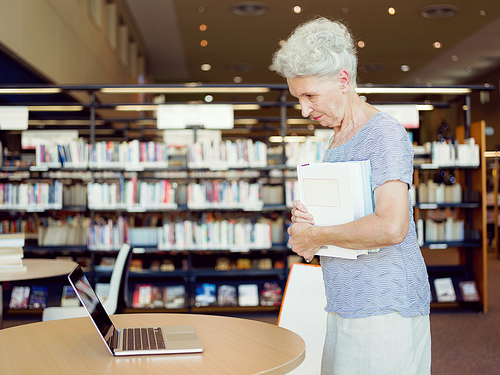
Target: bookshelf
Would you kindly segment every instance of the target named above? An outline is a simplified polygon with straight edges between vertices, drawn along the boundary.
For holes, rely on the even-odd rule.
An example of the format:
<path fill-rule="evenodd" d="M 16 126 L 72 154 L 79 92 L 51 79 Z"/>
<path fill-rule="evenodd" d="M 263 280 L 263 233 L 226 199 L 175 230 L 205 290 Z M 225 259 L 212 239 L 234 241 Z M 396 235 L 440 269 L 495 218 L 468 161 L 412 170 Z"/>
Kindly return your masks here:
<path fill-rule="evenodd" d="M 288 274 L 289 258 L 294 255 L 286 246 L 286 230 L 296 177 L 296 164 L 303 162 L 319 161 L 326 144 L 312 141 L 311 125 L 292 109 L 296 103 L 288 99 L 286 85 L 264 85 L 268 93 L 258 104 L 261 110 L 249 116 L 235 112 L 235 128 L 222 131 L 222 142 L 216 147 L 202 142 L 206 135 L 195 125 L 184 131 L 192 132 L 194 143 L 190 147 L 165 144 L 162 131 L 156 128 L 156 116 L 149 110 L 123 116 L 116 108 L 128 105 L 115 97 L 107 99 L 103 86 L 62 86 L 61 90 L 70 97 L 74 93 L 87 93 L 88 98 L 78 119 L 68 112 L 30 118 L 29 129 L 37 129 L 42 122 L 47 130 L 66 128 L 79 131 L 81 137 L 71 142 L 39 145 L 28 155 L 21 155 L 19 130 L 0 139 L 5 146 L 16 143 L 11 152 L 2 155 L 3 165 L 0 169 L 0 184 L 25 185 L 29 191 L 38 183 L 58 191 L 54 206 L 25 203 L 21 206 L 0 205 L 0 213 L 7 227 L 26 230 L 29 241 L 25 249 L 28 257 L 71 257 L 88 268 L 93 282 L 105 282 L 110 272 L 100 266 L 102 259 L 114 257 L 121 241 L 134 239 L 136 267 L 130 274 L 129 300 L 133 301 L 136 285 L 151 284 L 163 287 L 181 285 L 186 288 L 185 304 L 175 311 L 209 312 L 277 310 L 278 306 L 220 306 L 216 304 L 196 306 L 196 289 L 199 284 L 229 285 L 256 284 L 260 293 L 265 283 L 275 283 L 283 289 Z M 464 222 L 464 231 L 478 234 L 467 239 L 447 241 L 424 241 L 422 249 L 432 277 L 452 277 L 453 282 L 475 280 L 482 300 L 471 307 L 487 311 L 486 272 L 484 202 L 485 193 L 477 183 L 485 176 L 483 159 L 478 166 L 444 166 L 458 177 L 463 192 L 477 191 L 477 198 L 453 203 L 418 202 L 414 209 L 416 219 L 425 211 L 456 210 L 456 217 Z M 49 238 L 60 238 L 54 230 L 70 226 L 77 233 L 90 231 L 92 240 L 57 243 Z M 207 241 L 207 224 L 225 233 L 232 224 L 233 238 L 244 238 L 242 242 Z M 460 139 L 474 137 L 484 152 L 484 125 L 467 124 Z M 187 89 L 186 85 L 143 85 L 155 93 Z M 225 95 L 226 103 L 237 104 L 255 103 L 255 97 L 233 95 Z M 415 168 L 416 185 L 427 179 L 433 169 Z M 286 143 L 285 137 L 294 134 L 307 137 L 304 143 Z M 180 96 L 166 94 L 170 102 L 187 102 Z M 476 90 L 492 90 L 490 86 L 469 86 L 469 94 Z M 15 105 L 27 104 L 20 95 L 11 99 Z M 201 85 L 207 91 L 224 88 L 216 85 Z M 141 98 L 150 105 L 154 105 L 151 93 Z M 135 84 L 111 88 L 137 90 Z M 279 143 L 270 143 L 270 136 L 282 137 Z M 230 89 L 246 90 L 245 85 L 233 85 Z M 219 261 L 223 269 L 216 269 Z"/>

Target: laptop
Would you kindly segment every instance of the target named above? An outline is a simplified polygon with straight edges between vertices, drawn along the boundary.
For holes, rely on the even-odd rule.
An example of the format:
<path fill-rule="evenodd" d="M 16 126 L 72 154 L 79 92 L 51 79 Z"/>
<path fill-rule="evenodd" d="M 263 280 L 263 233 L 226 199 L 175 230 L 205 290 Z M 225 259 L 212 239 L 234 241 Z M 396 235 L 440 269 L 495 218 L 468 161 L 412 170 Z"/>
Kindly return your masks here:
<path fill-rule="evenodd" d="M 115 356 L 166 354 L 195 353 L 203 352 L 204 348 L 195 330 L 194 326 L 190 325 L 147 327 L 135 327 L 117 328 L 115 327 L 80 266 L 78 266 L 67 276 L 70 282 L 77 295 L 111 354 Z"/>

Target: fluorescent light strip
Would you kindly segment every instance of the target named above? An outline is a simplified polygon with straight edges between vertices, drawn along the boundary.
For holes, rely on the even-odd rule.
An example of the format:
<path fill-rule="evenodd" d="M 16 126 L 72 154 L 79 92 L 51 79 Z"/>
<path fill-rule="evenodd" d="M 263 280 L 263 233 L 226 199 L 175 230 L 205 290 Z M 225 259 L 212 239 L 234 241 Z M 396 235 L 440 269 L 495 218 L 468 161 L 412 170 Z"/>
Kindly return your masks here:
<path fill-rule="evenodd" d="M 318 124 L 318 122 L 310 119 L 287 119 L 287 124 L 292 125 L 301 125 Z"/>
<path fill-rule="evenodd" d="M 406 88 L 376 87 L 356 87 L 356 92 L 360 94 L 467 94 L 472 92 L 472 90 L 467 88 L 442 88 L 428 87 Z"/>
<path fill-rule="evenodd" d="M 83 106 L 28 106 L 29 111 L 37 112 L 44 111 L 81 111 L 83 110 Z"/>
<path fill-rule="evenodd" d="M 234 122 L 235 125 L 253 125 L 258 124 L 258 120 L 256 119 L 235 119 Z"/>
<path fill-rule="evenodd" d="M 53 94 L 60 93 L 63 91 L 59 88 L 0 88 L 0 94 Z"/>
<path fill-rule="evenodd" d="M 307 141 L 305 136 L 285 136 L 284 139 L 285 142 L 288 143 L 299 143 Z M 279 136 L 272 136 L 268 138 L 271 143 L 281 143 L 283 140 L 283 137 Z M 315 138 L 313 137 L 309 137 L 313 139 Z"/>
<path fill-rule="evenodd" d="M 260 105 L 256 104 L 237 104 L 233 105 L 233 107 L 234 110 L 258 110 L 261 108 Z"/>
<path fill-rule="evenodd" d="M 156 110 L 158 106 L 157 104 L 149 104 L 144 105 L 120 105 L 115 107 L 116 112 L 117 111 L 141 111 Z"/>
<path fill-rule="evenodd" d="M 484 153 L 484 157 L 488 158 L 495 157 L 500 157 L 500 151 L 485 151 Z"/>
<path fill-rule="evenodd" d="M 99 89 L 103 93 L 129 93 L 127 94 L 136 93 L 155 93 L 178 94 L 201 93 L 265 93 L 270 91 L 270 89 L 266 87 L 115 87 L 117 88 L 110 87 Z"/>
<path fill-rule="evenodd" d="M 419 111 L 430 111 L 434 109 L 434 106 L 432 105 L 416 105 L 416 109 Z"/>

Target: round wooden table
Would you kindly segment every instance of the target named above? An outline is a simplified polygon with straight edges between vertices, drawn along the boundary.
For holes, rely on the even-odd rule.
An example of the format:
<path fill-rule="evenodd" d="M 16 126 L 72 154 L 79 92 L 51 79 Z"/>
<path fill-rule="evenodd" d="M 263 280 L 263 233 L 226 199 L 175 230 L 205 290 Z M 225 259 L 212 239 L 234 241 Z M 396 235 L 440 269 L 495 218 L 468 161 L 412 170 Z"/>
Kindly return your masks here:
<path fill-rule="evenodd" d="M 94 374 L 103 375 L 118 374 L 122 375 L 153 374 L 185 375 L 204 374 L 230 375 L 241 374 L 285 374 L 299 366 L 305 358 L 305 343 L 301 337 L 290 331 L 275 325 L 246 319 L 193 314 L 127 314 L 110 316 L 117 328 L 125 326 L 190 325 L 194 326 L 205 349 L 203 353 L 120 357 L 115 357 L 111 355 L 89 318 L 77 318 L 42 322 L 9 328 L 0 331 L 0 360 L 2 372 L 10 375 L 21 374 Z"/>
<path fill-rule="evenodd" d="M 23 264 L 28 268 L 23 271 L 4 271 L 0 272 L 0 329 L 2 328 L 3 320 L 3 282 L 39 279 L 64 275 L 69 274 L 76 267 L 77 263 L 69 260 L 47 259 L 23 259 Z"/>

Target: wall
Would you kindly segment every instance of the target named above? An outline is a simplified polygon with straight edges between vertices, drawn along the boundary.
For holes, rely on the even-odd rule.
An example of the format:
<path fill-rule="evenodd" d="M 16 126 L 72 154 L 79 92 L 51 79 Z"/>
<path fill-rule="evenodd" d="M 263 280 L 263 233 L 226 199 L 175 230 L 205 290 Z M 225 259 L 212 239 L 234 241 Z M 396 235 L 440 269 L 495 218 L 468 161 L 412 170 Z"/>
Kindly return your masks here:
<path fill-rule="evenodd" d="M 138 74 L 144 73 L 145 57 L 142 41 L 121 0 L 0 0 L 0 45 L 9 52 L 52 82 L 56 84 L 137 83 Z"/>

